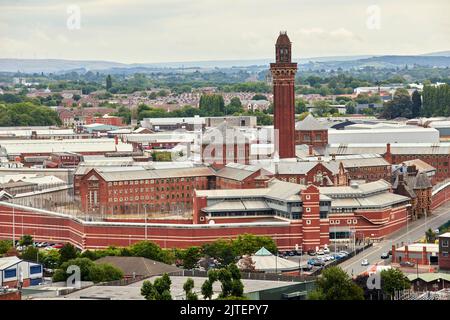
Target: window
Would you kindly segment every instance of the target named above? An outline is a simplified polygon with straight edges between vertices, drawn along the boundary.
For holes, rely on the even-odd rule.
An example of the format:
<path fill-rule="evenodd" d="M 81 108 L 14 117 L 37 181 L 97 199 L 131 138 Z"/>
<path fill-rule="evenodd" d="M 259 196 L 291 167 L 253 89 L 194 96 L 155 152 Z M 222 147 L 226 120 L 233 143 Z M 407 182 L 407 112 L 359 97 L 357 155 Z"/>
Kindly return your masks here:
<path fill-rule="evenodd" d="M 310 207 L 306 207 L 306 212 L 311 212 L 311 208 Z"/>
<path fill-rule="evenodd" d="M 442 242 L 442 247 L 448 247 L 449 245 L 449 240 L 448 239 L 444 239 Z"/>
<path fill-rule="evenodd" d="M 7 278 L 11 278 L 16 277 L 17 273 L 16 270 L 16 268 L 12 269 L 8 269 L 4 271 L 4 277 Z"/>
<path fill-rule="evenodd" d="M 37 274 L 41 273 L 42 269 L 41 271 L 41 266 L 39 265 L 34 265 L 36 266 L 31 266 L 30 269 L 30 274 Z"/>
<path fill-rule="evenodd" d="M 306 220 L 306 224 L 309 225 L 311 224 L 311 220 Z"/>

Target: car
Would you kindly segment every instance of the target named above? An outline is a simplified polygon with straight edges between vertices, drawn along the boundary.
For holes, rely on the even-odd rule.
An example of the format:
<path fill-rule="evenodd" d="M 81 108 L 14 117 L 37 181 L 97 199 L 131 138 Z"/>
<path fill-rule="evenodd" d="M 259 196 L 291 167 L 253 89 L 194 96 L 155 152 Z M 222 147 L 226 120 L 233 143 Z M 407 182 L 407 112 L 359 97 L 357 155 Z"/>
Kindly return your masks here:
<path fill-rule="evenodd" d="M 368 266 L 369 264 L 369 263 L 368 259 L 363 259 L 361 262 L 361 266 Z"/>
<path fill-rule="evenodd" d="M 337 253 L 331 253 L 330 255 L 332 256 L 334 260 L 339 260 L 343 258 L 343 256 Z"/>
<path fill-rule="evenodd" d="M 57 243 L 59 244 L 55 244 L 51 247 L 53 248 L 56 249 L 60 249 L 65 245 L 61 243 Z"/>
<path fill-rule="evenodd" d="M 317 253 L 313 250 L 308 250 L 307 253 L 309 256 L 315 256 L 316 254 Z"/>
<path fill-rule="evenodd" d="M 314 266 L 318 266 L 320 267 L 325 265 L 325 262 L 318 259 L 314 262 L 313 266 L 314 264 Z"/>
<path fill-rule="evenodd" d="M 308 264 L 304 266 L 302 266 L 302 270 L 304 271 L 308 271 L 312 270 L 313 266 L 312 264 Z"/>
<path fill-rule="evenodd" d="M 328 248 L 324 248 L 323 251 L 325 254 L 329 254 L 330 253 L 330 249 Z"/>
<path fill-rule="evenodd" d="M 309 259 L 307 262 L 308 265 L 314 265 L 314 264 L 316 260 L 317 259 Z"/>
<path fill-rule="evenodd" d="M 381 259 L 388 259 L 390 257 L 388 252 L 385 252 L 381 254 Z"/>
<path fill-rule="evenodd" d="M 408 261 L 402 261 L 401 263 L 400 261 L 400 266 L 407 267 L 414 267 L 415 265 L 415 263 Z"/>
<path fill-rule="evenodd" d="M 293 256 L 295 256 L 295 253 L 293 251 L 289 251 L 288 254 L 288 255 L 292 257 Z"/>
<path fill-rule="evenodd" d="M 325 253 L 323 249 L 319 249 L 317 252 L 317 255 L 324 255 Z"/>
<path fill-rule="evenodd" d="M 346 256 L 350 255 L 348 254 L 350 253 L 344 250 L 343 250 L 338 253 L 340 253 L 344 254 Z"/>

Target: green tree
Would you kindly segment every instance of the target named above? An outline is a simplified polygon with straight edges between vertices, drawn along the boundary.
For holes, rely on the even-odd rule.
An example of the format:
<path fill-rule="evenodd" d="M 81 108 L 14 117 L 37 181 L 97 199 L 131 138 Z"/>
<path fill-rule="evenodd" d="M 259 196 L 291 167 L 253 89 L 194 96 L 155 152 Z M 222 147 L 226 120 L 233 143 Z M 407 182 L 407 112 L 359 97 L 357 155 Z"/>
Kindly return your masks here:
<path fill-rule="evenodd" d="M 22 246 L 29 246 L 33 245 L 33 237 L 30 235 L 24 235 L 20 238 L 19 243 L 19 245 Z"/>
<path fill-rule="evenodd" d="M 63 247 L 59 250 L 60 258 L 60 264 L 61 264 L 69 260 L 74 259 L 77 257 L 77 252 L 78 252 L 75 246 L 74 247 L 71 243 L 67 243 L 63 245 Z"/>
<path fill-rule="evenodd" d="M 42 252 L 42 258 L 41 256 L 40 261 L 44 266 L 45 268 L 52 269 L 57 269 L 60 264 L 60 255 L 59 251 L 55 249 L 50 249 L 52 250 L 46 250 L 39 253 L 41 254 Z"/>
<path fill-rule="evenodd" d="M 225 114 L 225 105 L 224 100 L 222 95 L 214 94 L 205 94 L 200 97 L 199 106 L 200 111 L 201 111 L 210 116 L 221 116 Z"/>
<path fill-rule="evenodd" d="M 39 250 L 36 248 L 32 246 L 28 246 L 22 253 L 21 255 L 21 259 L 28 261 L 35 262 L 37 262 L 39 258 Z"/>
<path fill-rule="evenodd" d="M 185 290 L 185 294 L 186 300 L 198 300 L 198 297 L 196 293 L 192 292 L 192 291 L 194 287 L 194 282 L 192 278 L 188 278 L 184 284 L 183 287 L 184 292 Z"/>
<path fill-rule="evenodd" d="M 171 281 L 169 275 L 165 272 L 162 277 L 158 278 L 152 283 L 147 280 L 143 282 L 143 286 L 141 288 L 141 295 L 145 297 L 146 300 L 172 300 L 170 292 Z"/>
<path fill-rule="evenodd" d="M 204 254 L 210 257 L 217 259 L 220 265 L 221 266 L 225 266 L 236 261 L 237 254 L 235 249 L 231 240 L 219 239 L 213 242 L 202 245 L 202 250 Z"/>
<path fill-rule="evenodd" d="M 435 243 L 435 242 L 437 238 L 437 234 L 430 228 L 425 232 L 425 238 L 427 243 Z"/>
<path fill-rule="evenodd" d="M 0 240 L 0 255 L 2 255 L 4 254 L 13 247 L 13 241 L 11 240 Z"/>
<path fill-rule="evenodd" d="M 411 118 L 412 114 L 412 102 L 408 92 L 406 89 L 397 89 L 394 95 L 393 99 L 385 103 L 383 109 L 382 116 L 387 119 L 393 119 L 399 117 Z"/>
<path fill-rule="evenodd" d="M 77 259 L 72 259 L 67 261 L 63 263 L 53 276 L 53 281 L 57 282 L 60 281 L 66 281 L 68 276 L 69 276 L 66 272 L 69 266 L 74 265 L 78 266 L 80 268 L 81 278 L 82 281 L 90 281 L 90 269 L 94 266 L 94 262 L 87 258 L 75 258 Z"/>
<path fill-rule="evenodd" d="M 241 101 L 239 97 L 233 97 L 230 101 L 230 103 L 226 106 L 225 110 L 225 114 L 227 115 L 231 115 L 237 113 L 243 112 L 243 109 Z"/>
<path fill-rule="evenodd" d="M 95 264 L 89 268 L 89 279 L 95 283 L 102 282 L 107 282 L 117 280 L 119 280 L 123 278 L 123 272 L 119 269 L 115 267 L 110 264 Z"/>
<path fill-rule="evenodd" d="M 300 114 L 304 112 L 307 112 L 307 102 L 303 99 L 297 99 L 295 103 L 295 112 L 296 114 Z"/>
<path fill-rule="evenodd" d="M 356 103 L 354 101 L 350 101 L 345 104 L 346 108 L 346 114 L 355 114 L 356 112 Z"/>
<path fill-rule="evenodd" d="M 266 96 L 267 95 L 259 94 L 255 94 L 252 98 L 251 100 L 268 100 Z"/>
<path fill-rule="evenodd" d="M 421 112 L 422 104 L 421 96 L 419 92 L 416 89 L 413 93 L 411 98 L 412 102 L 412 118 L 416 118 L 420 116 Z"/>
<path fill-rule="evenodd" d="M 308 296 L 308 299 L 313 300 L 364 300 L 364 295 L 363 290 L 352 281 L 345 271 L 338 267 L 331 267 L 324 270 L 316 282 L 316 289 L 311 292 Z"/>
<path fill-rule="evenodd" d="M 165 262 L 171 262 L 167 260 L 167 257 L 161 248 L 156 244 L 152 242 L 148 241 L 142 241 L 134 244 L 130 247 L 130 251 L 133 256 L 143 257 L 146 258 L 158 261 Z"/>
<path fill-rule="evenodd" d="M 237 239 L 232 242 L 235 251 L 237 255 L 251 255 L 263 247 L 264 247 L 268 250 L 274 254 L 276 254 L 278 250 L 275 242 L 272 237 L 264 236 L 258 236 L 251 234 L 238 235 Z"/>
<path fill-rule="evenodd" d="M 111 75 L 107 75 L 106 80 L 106 90 L 109 91 L 112 87 L 112 79 Z"/>
<path fill-rule="evenodd" d="M 397 291 L 408 289 L 412 286 L 411 285 L 407 277 L 398 269 L 394 268 L 390 268 L 390 269 L 382 271 L 380 275 L 381 277 L 381 286 L 384 293 L 388 295 L 392 298 L 395 294 L 396 290 Z"/>
<path fill-rule="evenodd" d="M 201 257 L 201 249 L 198 247 L 193 247 L 195 246 L 185 249 L 182 255 L 183 265 L 184 269 L 192 269 L 196 267 L 197 263 Z"/>

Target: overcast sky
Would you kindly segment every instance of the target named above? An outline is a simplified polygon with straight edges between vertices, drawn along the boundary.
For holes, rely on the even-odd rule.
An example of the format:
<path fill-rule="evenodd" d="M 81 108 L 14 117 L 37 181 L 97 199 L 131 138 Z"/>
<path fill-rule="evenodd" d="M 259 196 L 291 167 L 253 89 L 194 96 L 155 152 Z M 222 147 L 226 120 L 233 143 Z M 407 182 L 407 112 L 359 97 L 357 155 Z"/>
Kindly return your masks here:
<path fill-rule="evenodd" d="M 0 58 L 49 58 L 105 60 L 129 63 L 140 62 L 144 63 L 178 61 L 247 59 L 271 58 L 274 54 L 274 42 L 280 30 L 287 30 L 293 45 L 293 57 L 305 57 L 366 54 L 419 54 L 437 51 L 450 50 L 450 0 L 224 0 L 13 0 L 0 0 Z M 78 9 L 80 18 L 78 23 Z"/>

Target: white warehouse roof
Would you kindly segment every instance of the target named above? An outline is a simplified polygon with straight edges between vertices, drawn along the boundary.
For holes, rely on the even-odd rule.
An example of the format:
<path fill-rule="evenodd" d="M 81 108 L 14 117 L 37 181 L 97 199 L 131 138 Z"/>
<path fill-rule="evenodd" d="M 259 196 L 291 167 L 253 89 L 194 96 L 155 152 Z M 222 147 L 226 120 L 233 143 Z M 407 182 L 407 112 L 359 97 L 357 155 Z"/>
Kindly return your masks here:
<path fill-rule="evenodd" d="M 433 128 L 427 128 L 416 127 L 412 128 L 381 129 L 369 129 L 365 130 L 361 129 L 353 130 L 340 130 L 328 129 L 328 142 L 331 144 L 339 144 L 360 143 L 364 144 L 377 143 L 439 143 L 439 131 Z"/>

